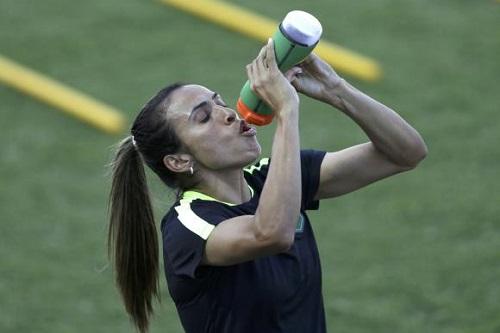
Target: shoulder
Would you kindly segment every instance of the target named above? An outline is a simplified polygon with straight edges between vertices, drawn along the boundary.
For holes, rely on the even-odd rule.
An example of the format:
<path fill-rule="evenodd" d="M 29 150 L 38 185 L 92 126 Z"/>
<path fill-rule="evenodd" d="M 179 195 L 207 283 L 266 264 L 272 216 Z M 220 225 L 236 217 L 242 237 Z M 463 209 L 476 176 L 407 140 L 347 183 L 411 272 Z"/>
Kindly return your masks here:
<path fill-rule="evenodd" d="M 191 278 L 195 278 L 197 269 L 202 259 L 206 242 L 209 236 L 217 224 L 226 218 L 222 216 L 218 201 L 214 202 L 197 199 L 181 199 L 172 206 L 162 220 L 161 227 L 164 260 L 167 275 L 173 274 L 177 276 L 182 276 Z"/>
<path fill-rule="evenodd" d="M 220 203 L 212 201 L 195 198 L 183 198 L 175 203 L 166 214 L 162 220 L 161 228 L 163 236 L 171 235 L 180 236 L 178 235 L 196 236 L 204 240 L 206 240 L 211 232 L 225 217 L 221 213 Z"/>

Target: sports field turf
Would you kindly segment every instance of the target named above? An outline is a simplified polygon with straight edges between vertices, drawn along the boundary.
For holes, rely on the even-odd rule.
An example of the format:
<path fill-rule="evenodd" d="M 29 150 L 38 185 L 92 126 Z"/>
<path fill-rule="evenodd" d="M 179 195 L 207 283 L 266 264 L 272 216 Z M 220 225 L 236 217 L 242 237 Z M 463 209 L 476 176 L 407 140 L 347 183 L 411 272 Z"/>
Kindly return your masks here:
<path fill-rule="evenodd" d="M 422 133 L 429 147 L 429 157 L 413 172 L 396 176 L 344 197 L 323 202 L 320 210 L 311 214 L 322 257 L 325 308 L 330 332 L 391 332 L 487 333 L 500 332 L 500 84 L 500 3 L 492 0 L 474 1 L 466 0 L 290 1 L 231 1 L 278 20 L 290 9 L 307 9 L 323 22 L 325 38 L 379 60 L 384 70 L 384 80 L 370 84 L 346 77 L 359 88 L 397 110 Z M 133 332 L 121 304 L 106 257 L 106 200 L 109 184 L 106 168 L 113 144 L 120 138 L 106 135 L 0 84 L 0 332 Z M 125 1 L 1 0 L 0 5 L 0 52 L 125 111 L 129 121 L 152 93 L 173 81 L 198 82 L 218 91 L 233 105 L 245 76 L 244 66 L 258 51 L 260 44 L 150 0 Z M 301 131 L 303 147 L 334 150 L 365 141 L 366 137 L 351 121 L 337 111 L 303 97 L 301 104 Z M 150 331 L 176 333 L 182 331 L 162 276 L 162 301 Z M 152 177 L 157 218 L 168 208 L 173 196 Z M 260 139 L 266 153 L 270 150 L 272 127 L 260 129 Z"/>

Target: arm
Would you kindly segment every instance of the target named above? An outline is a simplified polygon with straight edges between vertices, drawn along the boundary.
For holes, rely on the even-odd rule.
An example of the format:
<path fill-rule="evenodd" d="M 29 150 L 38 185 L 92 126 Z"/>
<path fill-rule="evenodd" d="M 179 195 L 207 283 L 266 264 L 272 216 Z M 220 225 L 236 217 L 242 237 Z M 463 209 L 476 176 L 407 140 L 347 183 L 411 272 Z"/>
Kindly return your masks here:
<path fill-rule="evenodd" d="M 383 178 L 414 168 L 427 155 L 427 148 L 419 133 L 394 111 L 356 89 L 337 75 L 332 68 L 318 57 L 313 54 L 301 65 L 302 73 L 292 83 L 298 91 L 311 97 L 329 104 L 340 110 L 359 125 L 369 138 L 370 142 L 352 147 L 336 152 L 327 153 L 321 167 L 320 184 L 316 198 L 320 199 L 338 196 L 353 191 Z"/>
<path fill-rule="evenodd" d="M 221 222 L 212 232 L 207 240 L 203 263 L 211 265 L 229 265 L 253 259 L 261 256 L 274 254 L 287 250 L 293 243 L 295 227 L 300 212 L 301 190 L 300 152 L 298 124 L 298 97 L 295 91 L 286 78 L 280 73 L 275 61 L 273 44 L 269 42 L 254 62 L 246 67 L 253 90 L 275 111 L 277 125 L 272 148 L 272 158 L 273 162 L 270 166 L 267 177 L 255 215 L 240 216 Z"/>

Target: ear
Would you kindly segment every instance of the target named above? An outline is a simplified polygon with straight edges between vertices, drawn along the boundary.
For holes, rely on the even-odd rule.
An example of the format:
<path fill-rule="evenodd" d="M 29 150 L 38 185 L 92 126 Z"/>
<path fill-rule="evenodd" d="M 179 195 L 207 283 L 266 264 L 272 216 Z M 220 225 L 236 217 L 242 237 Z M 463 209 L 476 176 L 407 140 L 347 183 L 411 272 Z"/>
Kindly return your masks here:
<path fill-rule="evenodd" d="M 193 163 L 192 162 L 193 160 L 191 155 L 187 154 L 171 154 L 164 156 L 163 161 L 163 162 L 166 168 L 173 172 L 178 173 L 184 173 L 189 172 L 189 170 Z"/>

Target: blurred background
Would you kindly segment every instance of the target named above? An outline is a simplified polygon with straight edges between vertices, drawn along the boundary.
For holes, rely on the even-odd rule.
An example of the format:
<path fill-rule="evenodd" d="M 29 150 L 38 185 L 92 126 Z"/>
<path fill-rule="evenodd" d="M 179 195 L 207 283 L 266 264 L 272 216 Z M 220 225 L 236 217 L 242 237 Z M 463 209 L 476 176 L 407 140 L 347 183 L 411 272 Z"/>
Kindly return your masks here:
<path fill-rule="evenodd" d="M 323 22 L 324 38 L 377 60 L 383 68 L 383 79 L 368 83 L 344 74 L 345 78 L 364 92 L 395 109 L 421 132 L 429 147 L 429 155 L 418 168 L 337 199 L 323 202 L 320 211 L 310 213 L 322 257 L 324 298 L 329 332 L 500 332 L 500 96 L 500 3 L 495 1 L 444 0 L 308 1 L 230 0 L 239 5 L 279 21 L 291 9 L 304 9 Z M 105 134 L 10 88 L 0 84 L 0 332 L 134 332 L 123 309 L 106 255 L 108 168 L 113 146 L 127 131 L 117 136 Z M 123 111 L 129 123 L 147 99 L 159 89 L 175 81 L 196 82 L 219 92 L 233 106 L 246 76 L 244 67 L 256 55 L 262 44 L 154 1 L 128 1 L 0 0 L 0 53 L 84 92 Z M 301 103 L 301 132 L 303 148 L 337 150 L 368 140 L 354 123 L 334 109 L 303 97 Z M 183 332 L 161 274 L 162 301 L 153 320 L 151 332 Z M 172 203 L 173 196 L 155 177 L 149 177 L 158 221 Z M 270 151 L 273 126 L 260 129 L 260 140 L 266 156 Z"/>

